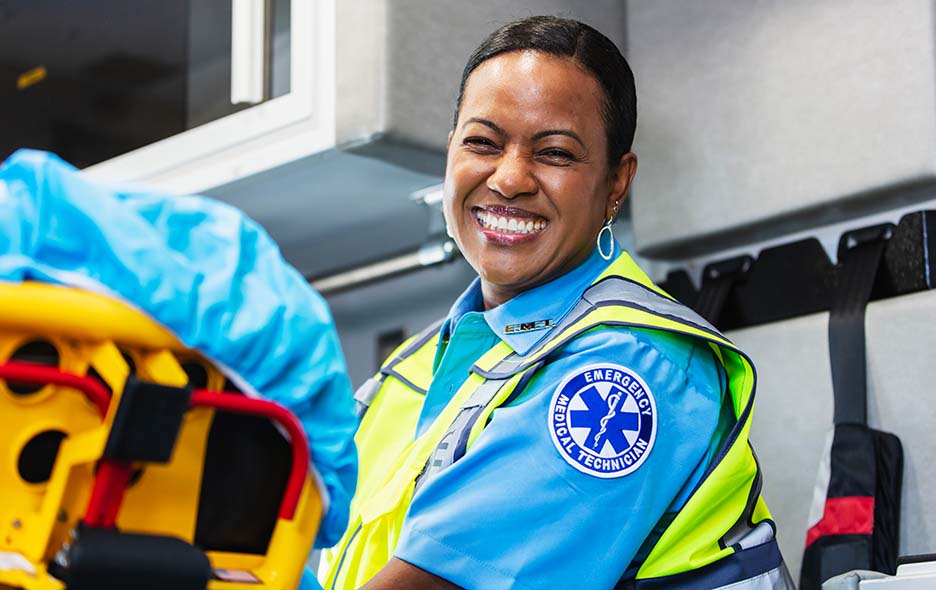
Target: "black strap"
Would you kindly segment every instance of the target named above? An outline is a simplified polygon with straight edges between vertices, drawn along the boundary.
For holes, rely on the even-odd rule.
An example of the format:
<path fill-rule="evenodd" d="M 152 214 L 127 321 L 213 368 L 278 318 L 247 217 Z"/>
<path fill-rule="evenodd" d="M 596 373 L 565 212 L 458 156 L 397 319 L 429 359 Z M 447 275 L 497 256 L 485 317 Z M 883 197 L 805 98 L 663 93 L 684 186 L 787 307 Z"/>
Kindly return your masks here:
<path fill-rule="evenodd" d="M 893 224 L 883 224 L 843 234 L 839 247 L 838 281 L 831 309 L 829 324 L 829 348 L 835 404 L 834 419 L 835 424 L 867 424 L 866 342 L 865 337 L 865 311 L 886 244 L 893 232 Z"/>
<path fill-rule="evenodd" d="M 695 311 L 714 325 L 718 326 L 719 320 L 728 296 L 733 287 L 743 279 L 750 269 L 753 263 L 753 258 L 748 255 L 722 261 L 708 265 L 703 272 L 703 282 L 701 291 L 694 307 Z"/>

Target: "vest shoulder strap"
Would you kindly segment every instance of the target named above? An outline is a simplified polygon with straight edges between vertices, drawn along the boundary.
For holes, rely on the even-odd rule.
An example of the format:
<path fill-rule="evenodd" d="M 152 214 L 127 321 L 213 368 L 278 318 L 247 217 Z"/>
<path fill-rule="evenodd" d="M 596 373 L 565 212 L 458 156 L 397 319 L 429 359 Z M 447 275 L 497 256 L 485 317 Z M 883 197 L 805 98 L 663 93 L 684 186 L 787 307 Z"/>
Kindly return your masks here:
<path fill-rule="evenodd" d="M 434 322 L 399 347 L 383 365 L 376 375 L 368 379 L 356 390 L 354 397 L 356 404 L 356 411 L 359 418 L 363 417 L 375 398 L 387 376 L 391 375 L 404 382 L 415 390 L 426 393 L 426 389 L 414 383 L 409 379 L 397 372 L 396 367 L 430 342 L 433 338 L 437 336 L 444 322 L 444 318 Z"/>
<path fill-rule="evenodd" d="M 733 350 L 738 349 L 711 324 L 697 313 L 680 303 L 641 283 L 620 276 L 609 275 L 595 283 L 585 291 L 580 301 L 553 330 L 550 336 L 525 355 L 513 355 L 491 367 L 475 366 L 471 369 L 487 379 L 503 379 L 524 370 L 540 361 L 544 356 L 597 325 L 628 325 L 633 327 L 665 330 L 702 338 Z M 610 305 L 641 312 L 648 321 L 642 323 L 638 321 L 610 320 L 596 317 L 594 322 L 583 322 L 588 316 Z M 659 320 L 667 322 L 665 328 Z"/>

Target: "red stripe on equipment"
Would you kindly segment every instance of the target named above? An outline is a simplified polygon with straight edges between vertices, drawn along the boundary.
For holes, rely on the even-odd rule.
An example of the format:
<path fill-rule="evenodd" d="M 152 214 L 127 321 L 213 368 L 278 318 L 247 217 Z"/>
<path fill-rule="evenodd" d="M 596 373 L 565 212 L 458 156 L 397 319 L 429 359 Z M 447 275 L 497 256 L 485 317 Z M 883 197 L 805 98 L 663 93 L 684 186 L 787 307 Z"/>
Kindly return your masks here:
<path fill-rule="evenodd" d="M 821 537 L 829 535 L 862 534 L 871 535 L 873 530 L 874 514 L 874 498 L 870 496 L 863 497 L 855 496 L 848 497 L 827 498 L 822 519 L 807 531 L 806 548 Z"/>
<path fill-rule="evenodd" d="M 110 393 L 102 384 L 91 377 L 77 375 L 64 372 L 55 367 L 27 362 L 11 361 L 0 365 L 0 379 L 39 385 L 53 384 L 70 388 L 80 391 L 96 406 L 102 418 L 106 415 L 110 399 Z"/>

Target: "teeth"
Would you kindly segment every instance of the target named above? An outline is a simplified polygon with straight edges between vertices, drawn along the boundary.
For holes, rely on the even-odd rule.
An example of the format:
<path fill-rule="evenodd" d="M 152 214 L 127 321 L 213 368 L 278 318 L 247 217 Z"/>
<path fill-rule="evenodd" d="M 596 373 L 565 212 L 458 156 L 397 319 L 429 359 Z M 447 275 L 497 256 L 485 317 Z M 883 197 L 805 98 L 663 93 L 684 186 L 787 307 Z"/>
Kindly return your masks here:
<path fill-rule="evenodd" d="M 511 233 L 526 234 L 536 232 L 545 228 L 549 223 L 543 220 L 531 221 L 515 218 L 509 218 L 495 215 L 485 211 L 479 211 L 476 215 L 477 219 L 485 229 L 497 231 L 501 233 Z"/>

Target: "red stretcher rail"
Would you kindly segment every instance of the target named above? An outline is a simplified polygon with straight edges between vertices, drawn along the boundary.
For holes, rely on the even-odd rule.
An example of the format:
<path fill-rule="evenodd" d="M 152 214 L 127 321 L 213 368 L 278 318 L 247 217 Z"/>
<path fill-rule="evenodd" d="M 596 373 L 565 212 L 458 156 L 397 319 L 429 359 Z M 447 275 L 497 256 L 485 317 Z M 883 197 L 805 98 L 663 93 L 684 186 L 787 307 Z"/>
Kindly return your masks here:
<path fill-rule="evenodd" d="M 279 512 L 279 518 L 289 520 L 294 517 L 310 464 L 310 456 L 303 427 L 294 414 L 282 406 L 274 402 L 231 393 L 225 394 L 204 390 L 194 390 L 190 402 L 194 406 L 209 407 L 224 411 L 265 417 L 279 424 L 288 434 L 292 450 L 292 467 Z"/>
<path fill-rule="evenodd" d="M 251 415 L 267 418 L 279 424 L 286 432 L 289 437 L 292 450 L 292 467 L 279 512 L 279 518 L 290 520 L 294 517 L 305 481 L 309 471 L 310 455 L 303 426 L 291 411 L 272 401 L 246 397 L 235 393 L 194 390 L 189 404 L 193 407 L 209 407 L 221 411 Z M 97 408 L 102 418 L 106 416 L 111 396 L 110 392 L 102 383 L 91 377 L 64 372 L 55 367 L 27 362 L 8 362 L 0 365 L 0 379 L 37 385 L 53 384 L 74 389 L 84 394 Z M 130 463 L 102 459 L 98 469 L 84 521 L 91 526 L 112 527 L 131 474 Z"/>
<path fill-rule="evenodd" d="M 102 383 L 91 377 L 76 375 L 61 371 L 57 368 L 39 364 L 26 362 L 8 362 L 0 365 L 0 379 L 36 385 L 54 384 L 74 389 L 84 394 L 86 398 L 96 406 L 102 418 L 106 416 L 111 394 Z"/>

